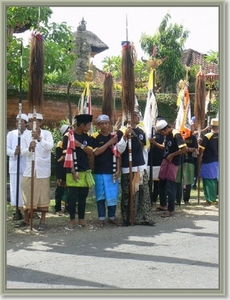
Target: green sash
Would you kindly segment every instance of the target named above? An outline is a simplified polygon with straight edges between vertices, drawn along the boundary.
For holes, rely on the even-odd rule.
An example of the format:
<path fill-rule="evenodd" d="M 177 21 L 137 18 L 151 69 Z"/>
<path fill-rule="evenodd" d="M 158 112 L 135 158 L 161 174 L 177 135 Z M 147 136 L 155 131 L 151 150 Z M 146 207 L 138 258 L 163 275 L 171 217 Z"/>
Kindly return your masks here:
<path fill-rule="evenodd" d="M 69 187 L 88 187 L 90 188 L 95 185 L 94 179 L 91 170 L 88 170 L 84 172 L 78 172 L 79 179 L 78 182 L 75 181 L 73 177 L 72 173 L 67 173 L 66 176 L 66 186 Z"/>

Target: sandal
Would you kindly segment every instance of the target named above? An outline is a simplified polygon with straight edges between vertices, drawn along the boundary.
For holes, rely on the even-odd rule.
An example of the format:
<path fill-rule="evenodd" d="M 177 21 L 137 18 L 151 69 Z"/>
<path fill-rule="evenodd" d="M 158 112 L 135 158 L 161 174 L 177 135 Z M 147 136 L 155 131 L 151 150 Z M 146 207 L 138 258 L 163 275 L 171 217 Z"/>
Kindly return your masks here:
<path fill-rule="evenodd" d="M 156 207 L 156 210 L 159 211 L 163 211 L 167 212 L 167 208 Z"/>
<path fill-rule="evenodd" d="M 13 216 L 13 220 L 22 220 L 23 218 L 22 213 L 18 212 L 20 213 L 14 213 Z"/>
<path fill-rule="evenodd" d="M 123 225 L 116 219 L 111 220 L 110 218 L 109 223 L 119 226 L 119 227 Z"/>
<path fill-rule="evenodd" d="M 15 225 L 15 228 L 25 227 L 29 225 L 30 224 L 23 221 L 20 223 Z"/>
<path fill-rule="evenodd" d="M 44 231 L 46 227 L 45 223 L 39 223 L 38 231 L 39 230 L 40 231 Z"/>
<path fill-rule="evenodd" d="M 86 223 L 84 219 L 79 219 L 77 225 L 80 227 L 85 227 L 86 225 Z"/>
<path fill-rule="evenodd" d="M 62 216 L 63 215 L 61 211 L 57 211 L 59 212 L 55 212 L 55 215 Z"/>
<path fill-rule="evenodd" d="M 174 214 L 170 212 L 166 212 L 162 214 L 161 217 L 163 218 L 172 217 L 173 215 Z"/>
<path fill-rule="evenodd" d="M 70 225 L 68 225 L 64 228 L 67 230 L 72 231 L 74 228 L 74 226 Z"/>
<path fill-rule="evenodd" d="M 104 220 L 99 220 L 96 224 L 97 227 L 102 228 L 103 228 L 105 224 Z"/>

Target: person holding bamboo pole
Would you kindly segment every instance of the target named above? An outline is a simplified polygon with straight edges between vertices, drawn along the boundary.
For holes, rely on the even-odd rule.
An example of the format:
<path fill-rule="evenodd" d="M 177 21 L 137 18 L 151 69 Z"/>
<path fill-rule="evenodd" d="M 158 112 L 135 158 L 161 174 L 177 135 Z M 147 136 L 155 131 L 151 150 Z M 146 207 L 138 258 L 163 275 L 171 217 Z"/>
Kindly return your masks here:
<path fill-rule="evenodd" d="M 197 174 L 202 178 L 204 191 L 204 195 L 206 200 L 206 205 L 217 205 L 216 197 L 217 199 L 218 182 L 219 178 L 218 151 L 219 124 L 219 120 L 216 118 L 211 119 L 211 132 L 206 134 L 205 135 L 199 145 L 199 152 L 198 159 L 201 164 L 200 174 Z"/>
<path fill-rule="evenodd" d="M 44 231 L 46 227 L 45 222 L 45 216 L 48 211 L 50 203 L 50 186 L 51 164 L 51 152 L 54 145 L 52 134 L 47 130 L 41 129 L 41 125 L 43 120 L 43 116 L 39 113 L 36 113 L 36 131 L 32 130 L 27 132 L 22 138 L 21 143 L 21 151 L 22 155 L 26 157 L 26 168 L 23 174 L 22 183 L 23 208 L 24 210 L 24 220 L 19 224 L 15 227 L 24 227 L 29 225 L 29 211 L 31 207 L 31 181 L 33 176 L 34 183 L 33 204 L 33 211 L 41 211 L 41 217 L 40 222 L 38 228 L 39 231 Z M 34 175 L 31 171 L 32 169 L 31 159 L 32 160 L 33 151 L 35 154 Z M 33 114 L 29 114 L 28 119 L 32 118 Z"/>
<path fill-rule="evenodd" d="M 113 225 L 121 226 L 120 221 L 116 217 L 116 210 L 119 197 L 119 183 L 118 179 L 120 172 L 120 156 L 116 148 L 117 138 L 116 132 L 110 132 L 111 124 L 109 116 L 105 114 L 99 115 L 97 120 L 98 126 L 100 130 L 96 132 L 91 135 L 93 140 L 94 146 L 93 152 L 94 154 L 94 169 L 95 191 L 95 196 L 97 204 L 98 218 L 98 222 L 96 223 L 96 227 L 103 228 L 105 224 L 106 214 L 106 205 L 108 210 L 108 223 L 115 224 Z"/>
<path fill-rule="evenodd" d="M 17 180 L 17 176 L 19 176 L 19 181 L 18 206 L 19 210 L 18 211 L 18 215 L 14 214 L 13 219 L 16 220 L 21 220 L 23 217 L 21 212 L 22 208 L 22 201 L 21 184 L 23 173 L 26 167 L 26 158 L 21 155 L 21 148 L 19 144 L 18 146 L 18 137 L 19 133 L 18 129 L 10 130 L 7 134 L 7 154 L 9 157 L 9 164 L 10 186 L 10 203 L 12 208 L 16 207 L 17 196 L 16 189 Z M 27 128 L 26 128 L 28 120 L 28 116 L 23 113 L 20 115 L 21 119 L 21 123 L 20 134 L 21 138 L 27 131 Z M 17 175 L 17 170 L 18 154 L 20 157 L 19 173 Z M 16 120 L 16 127 L 18 127 L 19 118 L 19 115 L 17 115 Z"/>
<path fill-rule="evenodd" d="M 117 144 L 117 148 L 121 156 L 121 213 L 123 222 L 122 225 L 127 226 L 131 225 L 130 196 L 131 191 L 133 196 L 134 210 L 134 215 L 135 225 L 147 225 L 152 226 L 156 223 L 152 221 L 151 210 L 151 202 L 148 185 L 148 177 L 147 173 L 146 166 L 143 154 L 143 148 L 146 144 L 146 137 L 144 132 L 141 128 L 137 126 L 140 121 L 140 116 L 139 111 L 134 111 L 133 116 L 131 120 L 131 124 L 127 126 L 122 127 L 117 133 L 119 142 Z M 129 157 L 128 136 L 131 135 L 132 153 L 132 185 L 130 185 L 129 162 Z"/>

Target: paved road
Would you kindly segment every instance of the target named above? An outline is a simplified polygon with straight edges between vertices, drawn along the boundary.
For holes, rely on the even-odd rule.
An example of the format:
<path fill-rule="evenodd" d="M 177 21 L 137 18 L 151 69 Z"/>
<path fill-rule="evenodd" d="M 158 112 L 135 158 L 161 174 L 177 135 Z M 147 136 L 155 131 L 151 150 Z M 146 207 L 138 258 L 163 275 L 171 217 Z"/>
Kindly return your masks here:
<path fill-rule="evenodd" d="M 166 219 L 159 218 L 155 227 L 144 226 L 116 227 L 106 227 L 102 229 L 75 228 L 72 232 L 61 229 L 58 237 L 46 235 L 30 233 L 25 234 L 27 238 L 19 240 L 9 240 L 7 246 L 7 273 L 6 277 L 7 285 L 6 293 L 10 293 L 16 289 L 25 290 L 32 289 L 31 294 L 36 295 L 34 289 L 42 289 L 42 293 L 46 294 L 49 288 L 58 295 L 78 295 L 82 292 L 88 294 L 115 293 L 115 295 L 123 295 L 129 289 L 131 294 L 146 293 L 151 295 L 179 293 L 173 289 L 180 289 L 180 293 L 188 295 L 187 289 L 193 289 L 192 293 L 201 294 L 200 289 L 204 289 L 203 293 L 208 292 L 212 289 L 211 295 L 219 294 L 219 287 L 218 216 L 217 210 L 210 214 L 206 212 L 202 214 L 185 214 Z M 135 289 L 144 289 L 142 292 L 135 291 Z"/>

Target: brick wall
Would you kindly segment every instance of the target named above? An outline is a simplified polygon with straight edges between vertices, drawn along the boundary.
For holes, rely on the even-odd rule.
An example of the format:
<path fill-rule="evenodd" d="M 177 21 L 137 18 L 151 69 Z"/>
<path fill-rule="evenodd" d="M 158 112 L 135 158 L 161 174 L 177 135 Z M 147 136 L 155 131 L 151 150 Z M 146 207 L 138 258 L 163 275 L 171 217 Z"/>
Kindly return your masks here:
<path fill-rule="evenodd" d="M 44 101 L 43 104 L 43 109 L 42 113 L 44 118 L 43 125 L 45 125 L 49 127 L 49 128 L 53 128 L 55 125 L 58 126 L 60 121 L 66 119 L 68 119 L 68 105 L 66 102 L 50 101 Z M 18 111 L 19 104 L 18 103 L 18 99 L 11 99 L 7 101 L 7 131 L 10 130 L 15 129 L 16 126 L 15 121 Z M 101 108 L 96 107 L 92 107 L 93 121 L 94 126 L 96 123 L 96 119 L 101 113 Z M 23 100 L 25 101 L 22 101 L 22 112 L 28 114 L 29 112 L 31 113 L 33 112 L 29 111 L 28 104 L 27 100 Z M 72 113 L 73 117 L 78 114 L 78 109 L 76 105 L 77 104 L 72 104 Z M 117 111 L 117 116 L 121 115 L 121 112 Z"/>

